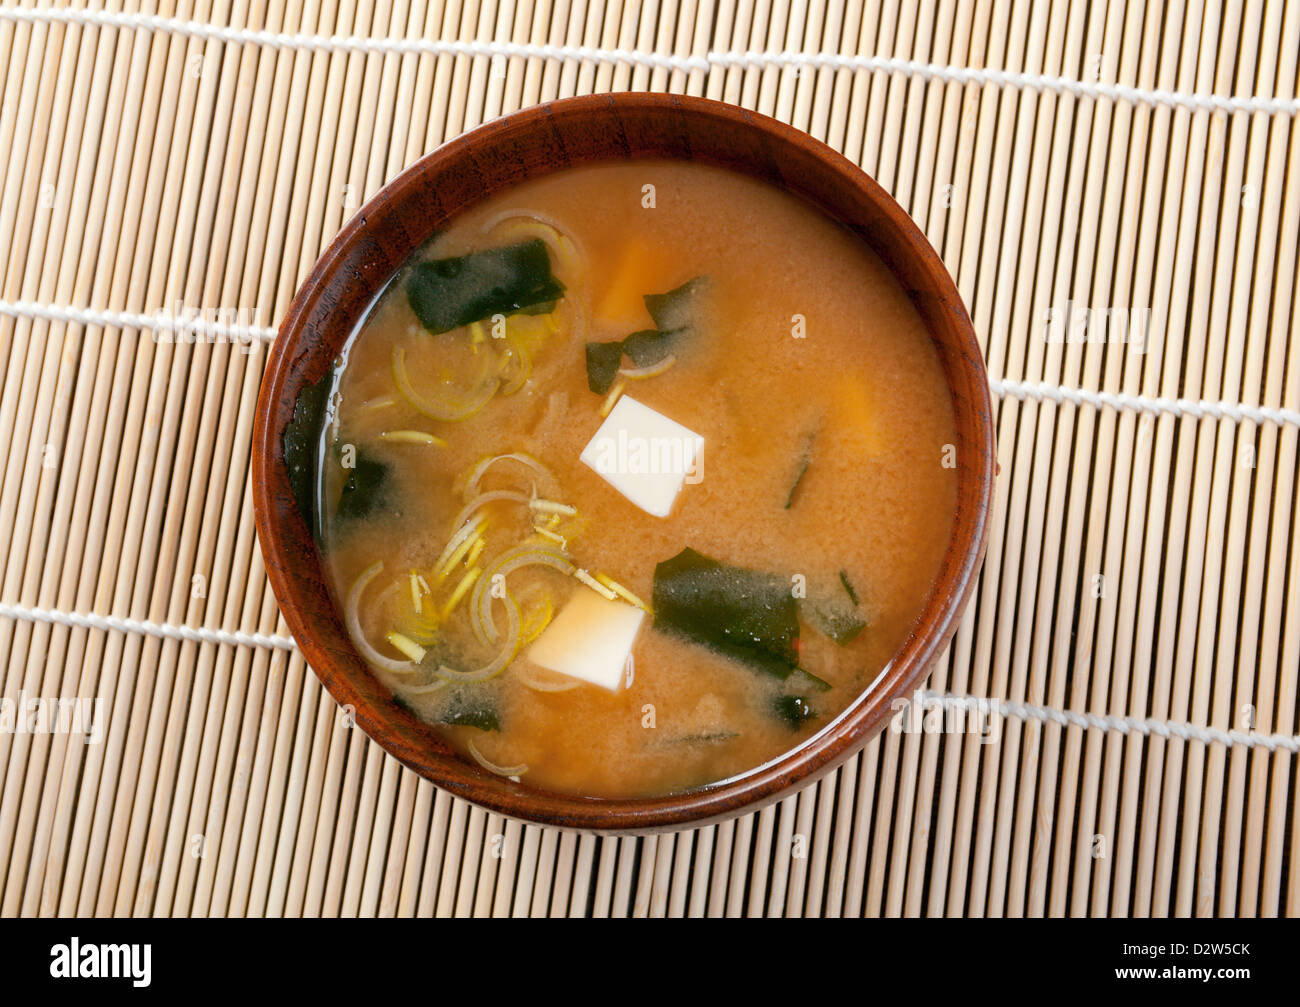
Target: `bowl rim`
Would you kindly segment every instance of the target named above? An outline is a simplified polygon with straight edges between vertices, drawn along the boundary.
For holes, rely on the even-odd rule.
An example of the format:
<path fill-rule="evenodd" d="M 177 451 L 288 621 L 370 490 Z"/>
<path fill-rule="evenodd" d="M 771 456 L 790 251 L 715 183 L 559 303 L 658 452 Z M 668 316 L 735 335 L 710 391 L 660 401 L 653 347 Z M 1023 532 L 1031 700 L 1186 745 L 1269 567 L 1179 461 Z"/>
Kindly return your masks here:
<path fill-rule="evenodd" d="M 931 668 L 953 635 L 972 594 L 988 540 L 994 464 L 991 397 L 977 336 L 954 282 L 920 229 L 892 197 L 856 164 L 803 131 L 757 112 L 709 99 L 651 92 L 621 92 L 555 100 L 494 119 L 438 147 L 393 178 L 342 227 L 299 287 L 280 326 L 264 370 L 253 430 L 251 473 L 255 521 L 267 575 L 287 625 L 303 657 L 340 707 L 351 710 L 354 723 L 396 759 L 448 792 L 490 811 L 547 826 L 612 834 L 647 833 L 709 824 L 753 811 L 815 781 L 854 755 L 884 728 L 898 699 L 909 695 Z M 286 417 L 287 382 L 307 385 L 303 362 L 313 360 L 308 320 L 375 217 L 402 204 L 416 188 L 495 141 L 555 131 L 555 124 L 629 113 L 690 117 L 749 133 L 765 154 L 798 153 L 837 183 L 851 187 L 882 219 L 897 243 L 887 255 L 857 228 L 916 302 L 918 296 L 934 297 L 954 333 L 954 343 L 945 345 L 927 322 L 943 360 L 964 456 L 959 462 L 958 508 L 971 507 L 968 536 L 957 543 L 957 518 L 944 562 L 912 631 L 880 674 L 828 725 L 784 754 L 743 774 L 696 789 L 643 799 L 592 798 L 527 786 L 489 773 L 451 751 L 430 729 L 390 699 L 383 709 L 368 693 L 378 681 L 346 639 L 320 639 L 307 617 L 316 592 L 306 562 L 313 561 L 320 583 L 320 560 L 309 531 L 313 556 L 302 556 L 304 523 L 296 507 L 285 507 L 288 484 L 281 443 Z M 929 284 L 924 290 L 909 286 L 899 274 L 900 261 Z M 454 208 L 444 220 L 475 204 L 469 200 Z M 566 160 L 530 177 L 565 169 Z M 815 204 L 823 214 L 844 223 L 843 217 Z M 618 157 L 595 157 L 579 163 L 614 161 Z"/>

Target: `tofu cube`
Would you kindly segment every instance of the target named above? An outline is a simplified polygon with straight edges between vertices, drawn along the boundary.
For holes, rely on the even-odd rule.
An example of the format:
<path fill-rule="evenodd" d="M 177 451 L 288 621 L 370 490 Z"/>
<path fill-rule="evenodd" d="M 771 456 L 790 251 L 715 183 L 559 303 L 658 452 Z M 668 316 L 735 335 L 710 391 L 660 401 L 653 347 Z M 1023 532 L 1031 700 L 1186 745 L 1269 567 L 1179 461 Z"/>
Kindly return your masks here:
<path fill-rule="evenodd" d="M 625 394 L 618 401 L 581 454 L 580 460 L 600 475 L 616 490 L 649 514 L 663 518 L 669 515 L 675 500 L 685 482 L 699 482 L 703 437 Z"/>
<path fill-rule="evenodd" d="M 624 670 L 645 614 L 643 610 L 621 601 L 611 601 L 584 586 L 580 587 L 527 651 L 527 658 L 541 667 L 617 692 L 624 682 Z"/>

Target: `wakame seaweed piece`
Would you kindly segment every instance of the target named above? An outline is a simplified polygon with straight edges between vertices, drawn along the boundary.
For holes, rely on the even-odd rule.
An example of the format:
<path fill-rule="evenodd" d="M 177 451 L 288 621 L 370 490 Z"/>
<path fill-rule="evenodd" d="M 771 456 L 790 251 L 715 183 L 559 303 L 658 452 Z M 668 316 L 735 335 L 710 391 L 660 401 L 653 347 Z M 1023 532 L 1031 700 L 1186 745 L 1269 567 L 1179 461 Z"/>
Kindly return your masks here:
<path fill-rule="evenodd" d="M 859 597 L 845 570 L 839 570 L 839 579 L 850 599 L 852 603 L 855 607 L 859 605 Z"/>
<path fill-rule="evenodd" d="M 714 731 L 665 737 L 652 742 L 650 747 L 657 748 L 666 748 L 690 745 L 717 744 L 732 740 L 740 736 L 739 732 L 731 731 Z"/>
<path fill-rule="evenodd" d="M 656 330 L 643 330 L 631 334 L 622 341 L 623 351 L 636 367 L 649 367 L 662 361 L 673 352 L 679 335 L 685 330 L 667 333 Z"/>
<path fill-rule="evenodd" d="M 780 577 L 722 563 L 687 547 L 676 556 L 657 565 L 654 577 L 653 594 L 654 628 L 685 638 L 783 680 L 799 665 L 796 644 L 799 631 L 797 603 L 787 581 Z"/>
<path fill-rule="evenodd" d="M 600 394 L 605 394 L 613 384 L 621 364 L 623 345 L 619 340 L 612 342 L 592 342 L 586 344 L 586 361 L 588 384 L 591 391 Z"/>
<path fill-rule="evenodd" d="M 486 731 L 500 731 L 500 721 L 498 712 L 494 706 L 484 705 L 463 704 L 452 707 L 442 714 L 437 722 L 453 726 L 467 726 Z"/>
<path fill-rule="evenodd" d="M 776 715 L 793 730 L 797 729 L 806 721 L 815 715 L 815 711 L 806 698 L 796 695 L 780 695 L 773 700 L 773 709 Z"/>
<path fill-rule="evenodd" d="M 345 470 L 347 474 L 335 511 L 336 520 L 350 520 L 367 517 L 378 508 L 386 507 L 389 488 L 390 471 L 388 465 L 370 457 L 358 447 L 354 461 L 354 467 Z"/>
<path fill-rule="evenodd" d="M 282 438 L 282 446 L 290 487 L 302 518 L 315 537 L 319 538 L 315 501 L 320 438 L 324 423 L 324 416 L 334 374 L 332 368 L 313 384 L 302 388 L 295 403 L 293 417 L 286 426 Z"/>
<path fill-rule="evenodd" d="M 831 683 L 815 675 L 803 668 L 797 668 L 790 681 L 801 680 L 808 681 L 813 687 L 822 692 L 829 691 L 833 688 Z"/>
<path fill-rule="evenodd" d="M 517 244 L 473 252 L 462 256 L 421 262 L 413 267 L 406 284 L 409 304 L 422 325 L 434 335 L 498 315 L 509 315 L 559 299 L 566 288 L 553 275 L 548 251 L 541 239 L 531 239 Z"/>
<path fill-rule="evenodd" d="M 495 694 L 481 687 L 465 686 L 453 687 L 434 718 L 437 723 L 454 726 L 467 726 L 486 731 L 500 731 L 500 712 Z"/>
<path fill-rule="evenodd" d="M 807 435 L 800 457 L 799 464 L 790 488 L 784 508 L 788 511 L 793 505 L 799 488 L 812 460 L 812 449 L 816 434 L 816 430 Z"/>
<path fill-rule="evenodd" d="M 802 458 L 794 479 L 788 494 L 784 509 L 789 510 L 793 505 L 798 490 L 803 478 L 807 471 L 810 464 L 810 455 L 806 453 Z"/>
<path fill-rule="evenodd" d="M 708 289 L 709 281 L 706 276 L 696 276 L 673 290 L 659 294 L 645 295 L 643 299 L 648 312 L 654 321 L 659 333 L 671 333 L 693 327 L 695 323 L 699 297 Z"/>
<path fill-rule="evenodd" d="M 680 287 L 663 294 L 645 295 L 644 301 L 658 328 L 634 332 L 620 341 L 586 343 L 586 361 L 589 390 L 599 394 L 606 394 L 616 378 L 621 362 L 621 355 L 626 355 L 635 368 L 651 367 L 663 361 L 676 350 L 681 340 L 692 337 L 697 295 L 707 287 L 707 277 L 697 276 Z"/>
<path fill-rule="evenodd" d="M 648 367 L 664 359 L 671 350 L 671 337 L 654 329 L 632 334 L 622 341 L 590 342 L 585 346 L 587 374 L 589 389 L 598 394 L 605 394 L 615 381 L 625 352 L 636 367 Z"/>
<path fill-rule="evenodd" d="M 842 603 L 837 599 L 816 600 L 806 599 L 802 607 L 809 621 L 823 634 L 842 646 L 851 642 L 865 629 L 867 622 L 856 610 Z"/>

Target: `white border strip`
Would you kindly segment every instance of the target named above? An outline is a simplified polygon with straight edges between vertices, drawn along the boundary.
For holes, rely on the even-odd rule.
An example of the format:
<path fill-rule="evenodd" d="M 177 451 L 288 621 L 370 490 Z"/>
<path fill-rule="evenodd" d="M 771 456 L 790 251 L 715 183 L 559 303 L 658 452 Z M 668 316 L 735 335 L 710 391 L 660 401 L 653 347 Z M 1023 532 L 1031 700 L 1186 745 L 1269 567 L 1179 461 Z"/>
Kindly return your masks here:
<path fill-rule="evenodd" d="M 1089 83 L 1065 77 L 945 65 L 889 57 L 786 51 L 713 51 L 701 56 L 676 56 L 622 49 L 501 42 L 292 34 L 225 26 L 145 14 L 59 9 L 0 8 L 0 19 L 33 24 L 70 24 L 163 32 L 208 41 L 313 51 L 379 54 L 561 59 L 633 65 L 688 72 L 725 68 L 798 68 L 899 73 L 923 79 L 962 84 L 974 83 L 1066 94 L 1079 98 L 1101 99 L 1192 110 L 1275 114 L 1291 116 L 1300 114 L 1300 99 L 1252 96 L 1229 96 L 1137 88 L 1118 84 Z"/>

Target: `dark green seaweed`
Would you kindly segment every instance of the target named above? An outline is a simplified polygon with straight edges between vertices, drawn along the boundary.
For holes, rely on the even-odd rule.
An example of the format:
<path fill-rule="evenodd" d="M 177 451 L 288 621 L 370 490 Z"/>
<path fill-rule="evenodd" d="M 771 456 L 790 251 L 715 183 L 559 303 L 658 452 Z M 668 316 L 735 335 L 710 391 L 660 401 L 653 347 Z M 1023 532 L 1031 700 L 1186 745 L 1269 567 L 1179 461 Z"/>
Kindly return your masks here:
<path fill-rule="evenodd" d="M 801 681 L 806 681 L 813 687 L 819 691 L 830 691 L 832 687 L 831 683 L 815 675 L 803 668 L 797 668 L 790 681 L 792 682 Z"/>
<path fill-rule="evenodd" d="M 548 249 L 540 239 L 531 239 L 517 244 L 474 252 L 461 256 L 422 262 L 413 267 L 406 284 L 409 304 L 422 325 L 433 334 L 441 333 L 500 314 L 508 315 L 551 305 L 564 294 L 564 285 L 553 276 Z"/>
<path fill-rule="evenodd" d="M 839 578 L 852 603 L 856 607 L 859 603 L 859 597 L 845 570 L 840 570 L 839 574 Z"/>
<path fill-rule="evenodd" d="M 651 329 L 634 332 L 623 340 L 622 349 L 635 367 L 649 367 L 662 361 L 673 352 L 679 338 L 690 330 L 680 330 L 669 332 Z"/>
<path fill-rule="evenodd" d="M 653 603 L 656 629 L 685 638 L 777 678 L 785 679 L 797 668 L 798 609 L 788 582 L 781 577 L 721 563 L 687 547 L 674 557 L 657 565 L 654 578 Z"/>
<path fill-rule="evenodd" d="M 589 389 L 599 394 L 607 392 L 614 382 L 620 363 L 620 354 L 626 355 L 634 366 L 640 368 L 653 366 L 678 350 L 683 342 L 693 338 L 695 321 L 698 314 L 698 297 L 708 288 L 708 277 L 698 276 L 667 293 L 646 295 L 644 299 L 648 312 L 658 327 L 632 333 L 621 341 L 588 343 L 586 349 L 586 359 Z"/>
<path fill-rule="evenodd" d="M 819 631 L 841 646 L 851 643 L 867 627 L 867 621 L 860 611 L 858 596 L 845 571 L 840 570 L 839 581 L 847 600 L 837 591 L 829 587 L 814 597 L 805 600 L 801 608 L 808 619 Z"/>
<path fill-rule="evenodd" d="M 796 695 L 779 695 L 773 702 L 773 710 L 776 716 L 787 724 L 792 730 L 796 730 L 806 721 L 815 715 L 815 711 L 806 698 Z"/>
<path fill-rule="evenodd" d="M 486 731 L 500 731 L 500 713 L 495 695 L 482 687 L 464 686 L 455 689 L 441 707 L 435 719 L 437 723 L 456 726 L 467 726 Z"/>
<path fill-rule="evenodd" d="M 803 607 L 810 622 L 823 634 L 842 646 L 852 642 L 867 626 L 866 620 L 855 610 L 837 600 L 816 601 L 808 600 Z"/>
<path fill-rule="evenodd" d="M 652 742 L 652 747 L 665 748 L 693 745 L 718 744 L 740 737 L 739 732 L 720 730 L 714 731 L 665 737 Z"/>
<path fill-rule="evenodd" d="M 374 512 L 387 506 L 390 486 L 390 469 L 387 464 L 372 458 L 357 447 L 354 467 L 345 470 L 348 474 L 343 486 L 335 512 L 336 521 L 348 521 L 368 517 Z"/>
<path fill-rule="evenodd" d="M 656 329 L 662 333 L 671 333 L 691 328 L 695 323 L 699 297 L 708 289 L 708 277 L 697 276 L 667 293 L 646 295 L 644 301 L 648 312 L 655 323 Z"/>
<path fill-rule="evenodd" d="M 810 455 L 804 454 L 796 473 L 785 503 L 785 509 L 788 510 L 793 506 L 797 492 L 802 480 L 808 469 L 810 462 Z"/>
<path fill-rule="evenodd" d="M 590 390 L 599 394 L 605 394 L 612 385 L 620 368 L 623 349 L 622 342 L 591 342 L 586 344 L 586 362 L 588 382 Z"/>
<path fill-rule="evenodd" d="M 796 496 L 812 460 L 812 453 L 813 445 L 816 435 L 815 430 L 807 435 L 794 477 L 791 483 L 785 504 L 785 509 L 789 511 L 795 502 Z"/>

